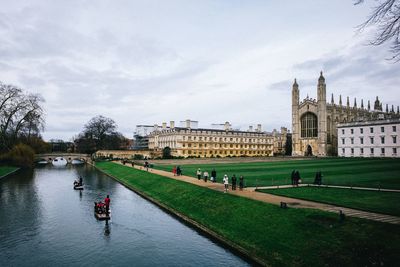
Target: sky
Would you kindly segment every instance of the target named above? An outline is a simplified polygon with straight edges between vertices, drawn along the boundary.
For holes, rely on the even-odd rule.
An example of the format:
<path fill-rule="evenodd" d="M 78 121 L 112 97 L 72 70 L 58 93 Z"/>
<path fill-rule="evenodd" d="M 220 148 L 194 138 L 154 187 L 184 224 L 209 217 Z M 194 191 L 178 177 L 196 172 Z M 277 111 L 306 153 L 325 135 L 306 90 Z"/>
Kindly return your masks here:
<path fill-rule="evenodd" d="M 307 97 L 316 98 L 316 89 L 319 72 L 323 71 L 327 86 L 327 101 L 333 92 L 336 104 L 340 94 L 344 102 L 348 95 L 352 105 L 355 97 L 359 107 L 361 99 L 373 102 L 378 95 L 384 105 L 400 106 L 400 65 L 387 60 L 391 56 L 387 45 L 376 47 L 367 44 L 373 36 L 374 28 L 358 33 L 356 27 L 366 19 L 376 2 L 371 0 L 364 4 L 355 6 L 351 0 L 322 1 L 318 0 L 288 1 L 248 0 L 181 0 L 147 1 L 121 0 L 110 1 L 98 0 L 38 1 L 0 0 L 0 81 L 17 86 L 28 92 L 41 94 L 45 98 L 46 123 L 43 139 L 61 139 L 68 141 L 81 132 L 85 124 L 94 116 L 101 115 L 115 120 L 119 131 L 129 138 L 133 137 L 136 126 L 141 124 L 152 125 L 173 120 L 176 124 L 187 119 L 199 121 L 199 127 L 208 127 L 212 124 L 229 121 L 234 128 L 245 130 L 251 125 L 262 124 L 262 129 L 268 132 L 283 126 L 291 130 L 291 90 L 294 79 L 298 81 L 301 99 Z"/>

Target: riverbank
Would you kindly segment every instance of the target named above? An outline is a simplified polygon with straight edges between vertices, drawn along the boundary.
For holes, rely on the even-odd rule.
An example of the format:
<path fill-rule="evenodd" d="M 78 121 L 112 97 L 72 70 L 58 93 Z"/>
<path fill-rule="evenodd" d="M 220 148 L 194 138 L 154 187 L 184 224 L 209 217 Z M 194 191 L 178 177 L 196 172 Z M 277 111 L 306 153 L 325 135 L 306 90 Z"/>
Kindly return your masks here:
<path fill-rule="evenodd" d="M 128 187 L 153 200 L 176 214 L 183 216 L 189 219 L 191 223 L 233 246 L 240 251 L 264 265 L 281 266 L 330 266 L 371 265 L 375 264 L 394 265 L 400 260 L 400 227 L 396 225 L 390 225 L 352 218 L 340 222 L 336 214 L 309 209 L 282 209 L 277 206 L 211 190 L 190 184 L 109 162 L 96 163 L 97 168 L 110 175 Z"/>
<path fill-rule="evenodd" d="M 0 179 L 5 177 L 19 170 L 19 168 L 18 167 L 8 166 L 0 166 Z"/>

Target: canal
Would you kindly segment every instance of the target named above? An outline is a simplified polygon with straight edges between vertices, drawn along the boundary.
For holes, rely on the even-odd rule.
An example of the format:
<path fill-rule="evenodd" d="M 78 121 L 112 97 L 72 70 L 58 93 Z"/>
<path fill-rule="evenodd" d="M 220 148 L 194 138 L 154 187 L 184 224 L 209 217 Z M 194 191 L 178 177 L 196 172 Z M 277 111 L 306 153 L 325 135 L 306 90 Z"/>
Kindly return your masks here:
<path fill-rule="evenodd" d="M 47 166 L 28 171 L 20 171 L 8 177 L 0 179 L 0 266 L 200 266 L 250 266 L 248 263 L 225 248 L 206 237 L 105 175 L 88 165 L 78 166 L 67 166 L 61 167 Z M 93 212 L 94 201 L 102 200 L 108 193 L 111 198 L 111 221 L 96 221 Z M 82 192 L 73 190 L 73 181 L 79 176 L 83 177 L 85 188 Z"/>

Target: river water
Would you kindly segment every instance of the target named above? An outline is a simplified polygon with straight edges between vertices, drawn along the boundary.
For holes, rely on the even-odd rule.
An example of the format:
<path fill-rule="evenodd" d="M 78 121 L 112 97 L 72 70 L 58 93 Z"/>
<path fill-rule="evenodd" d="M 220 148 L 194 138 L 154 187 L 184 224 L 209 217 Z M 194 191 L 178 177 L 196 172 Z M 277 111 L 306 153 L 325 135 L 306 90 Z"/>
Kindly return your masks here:
<path fill-rule="evenodd" d="M 0 180 L 0 266 L 198 266 L 248 266 L 248 263 L 225 248 L 206 237 L 105 175 L 90 166 L 68 166 L 61 167 L 49 166 L 37 168 L 32 171 L 21 171 Z M 111 221 L 96 221 L 93 212 L 94 201 L 103 200 L 107 193 L 111 196 Z M 73 190 L 73 181 L 79 176 L 83 177 L 85 188 L 82 192 Z"/>

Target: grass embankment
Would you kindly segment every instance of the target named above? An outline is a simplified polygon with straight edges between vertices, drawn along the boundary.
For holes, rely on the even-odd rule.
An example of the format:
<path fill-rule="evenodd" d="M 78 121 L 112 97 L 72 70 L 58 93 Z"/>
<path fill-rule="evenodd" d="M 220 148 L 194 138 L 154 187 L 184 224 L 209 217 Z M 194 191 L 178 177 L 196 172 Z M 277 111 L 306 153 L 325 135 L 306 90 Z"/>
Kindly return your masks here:
<path fill-rule="evenodd" d="M 387 192 L 367 191 L 352 189 L 324 188 L 322 187 L 297 187 L 293 188 L 272 189 L 264 190 L 257 190 L 263 192 L 278 195 L 326 203 L 331 204 L 374 212 L 400 216 L 400 197 L 400 193 L 392 192 Z"/>
<path fill-rule="evenodd" d="M 9 174 L 17 170 L 18 169 L 17 167 L 7 166 L 0 166 L 0 178 Z"/>
<path fill-rule="evenodd" d="M 310 209 L 281 209 L 277 206 L 231 195 L 160 176 L 147 172 L 109 162 L 96 163 L 97 167 L 128 185 L 184 215 L 192 219 L 230 241 L 234 242 L 248 251 L 252 255 L 262 259 L 267 263 L 274 266 L 362 266 L 378 264 L 395 265 L 400 261 L 400 226 L 380 223 L 352 218 L 340 223 L 338 219 L 338 215 Z"/>
<path fill-rule="evenodd" d="M 201 168 L 202 171 L 208 170 L 209 174 L 214 167 L 217 172 L 218 182 L 222 182 L 223 175 L 226 174 L 230 177 L 234 174 L 238 177 L 242 174 L 245 178 L 245 182 L 248 187 L 290 184 L 290 178 L 292 170 L 299 170 L 303 183 L 313 183 L 316 171 L 322 171 L 324 184 L 356 186 L 364 187 L 400 189 L 400 159 L 360 158 L 329 158 L 327 159 L 303 160 L 295 160 L 264 162 L 244 163 L 200 164 L 181 165 L 184 175 L 195 177 L 197 168 Z M 155 168 L 168 171 L 172 171 L 173 165 L 156 165 Z"/>

